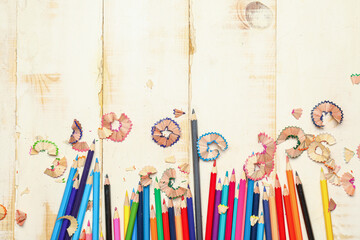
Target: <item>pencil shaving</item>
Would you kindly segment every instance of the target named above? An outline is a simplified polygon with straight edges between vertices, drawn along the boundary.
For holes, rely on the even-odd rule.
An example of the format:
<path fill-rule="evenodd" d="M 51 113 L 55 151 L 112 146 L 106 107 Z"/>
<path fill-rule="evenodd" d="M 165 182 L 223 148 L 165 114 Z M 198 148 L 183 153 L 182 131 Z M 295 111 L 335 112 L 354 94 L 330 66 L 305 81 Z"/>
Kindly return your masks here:
<path fill-rule="evenodd" d="M 341 180 L 341 184 L 346 193 L 350 196 L 354 196 L 353 195 L 355 191 L 355 184 L 354 186 L 355 179 L 351 173 L 350 172 L 346 172 L 342 175 Z"/>
<path fill-rule="evenodd" d="M 7 209 L 1 204 L 0 205 L 0 220 L 2 220 L 6 217 L 7 213 Z"/>
<path fill-rule="evenodd" d="M 259 217 L 257 216 L 252 215 L 250 218 L 251 226 L 255 226 L 259 219 Z"/>
<path fill-rule="evenodd" d="M 292 114 L 297 120 L 302 116 L 303 110 L 302 108 L 297 108 L 292 110 Z"/>
<path fill-rule="evenodd" d="M 16 222 L 19 226 L 23 226 L 23 225 L 25 222 L 27 218 L 27 214 L 19 210 L 16 210 L 16 213 L 15 218 Z"/>
<path fill-rule="evenodd" d="M 184 163 L 178 166 L 178 167 L 180 171 L 181 172 L 187 174 L 191 173 L 190 172 L 190 165 L 188 163 Z"/>
<path fill-rule="evenodd" d="M 353 74 L 350 76 L 352 84 L 359 84 L 360 82 L 360 74 Z"/>
<path fill-rule="evenodd" d="M 300 144 L 298 148 L 300 151 L 304 151 L 308 149 L 310 145 L 315 139 L 315 135 L 311 134 L 305 134 L 305 140 L 302 142 Z"/>
<path fill-rule="evenodd" d="M 88 202 L 87 206 L 86 211 L 91 211 L 93 207 L 93 201 L 92 200 L 88 200 Z"/>
<path fill-rule="evenodd" d="M 266 176 L 265 169 L 265 164 L 258 161 L 259 157 L 259 156 L 258 152 L 257 154 L 254 154 L 248 157 L 246 161 L 245 160 L 244 170 L 248 178 L 253 179 L 251 180 L 257 181 L 265 177 Z"/>
<path fill-rule="evenodd" d="M 78 156 L 77 165 L 78 168 L 80 168 L 84 167 L 86 160 L 86 156 Z"/>
<path fill-rule="evenodd" d="M 268 135 L 264 133 L 260 133 L 258 136 L 258 142 L 261 143 L 264 149 L 259 155 L 258 158 L 258 162 L 264 164 L 264 170 L 266 175 L 269 176 L 271 172 L 272 172 L 275 166 L 274 155 L 275 157 L 276 147 L 276 143 L 273 138 L 269 137 Z"/>
<path fill-rule="evenodd" d="M 345 147 L 344 150 L 344 158 L 346 163 L 350 163 L 349 162 L 353 157 L 355 154 L 353 151 Z"/>
<path fill-rule="evenodd" d="M 175 121 L 169 118 L 164 118 L 155 123 L 151 130 L 151 133 L 153 141 L 162 147 L 167 148 L 165 147 L 170 147 L 176 143 L 180 138 L 181 132 L 179 124 Z"/>
<path fill-rule="evenodd" d="M 205 161 L 211 161 L 216 159 L 219 157 L 220 153 L 218 149 L 210 149 L 210 145 L 214 143 L 217 147 L 223 151 L 224 151 L 228 148 L 228 144 L 226 140 L 221 134 L 214 132 L 210 132 L 205 134 L 204 134 L 198 139 L 197 144 L 197 148 L 198 154 L 200 158 L 201 159 Z"/>
<path fill-rule="evenodd" d="M 336 140 L 331 134 L 327 133 L 324 133 L 320 134 L 316 136 L 315 141 L 320 142 L 325 142 L 329 145 L 334 145 L 336 142 Z"/>
<path fill-rule="evenodd" d="M 61 158 L 57 158 L 53 161 L 53 165 L 51 168 L 47 168 L 43 173 L 51 177 L 56 178 L 57 178 L 63 175 L 67 167 L 67 161 L 65 157 Z"/>
<path fill-rule="evenodd" d="M 296 140 L 297 142 L 297 144 L 292 148 L 286 149 L 285 151 L 289 158 L 296 158 L 301 155 L 303 151 L 302 152 L 299 148 L 302 142 L 305 141 L 305 134 L 303 130 L 301 128 L 293 126 L 288 126 L 290 127 L 287 127 L 281 131 L 277 139 L 277 144 L 280 144 L 291 138 Z"/>
<path fill-rule="evenodd" d="M 33 145 L 30 151 L 31 156 L 32 155 L 36 155 L 40 153 L 38 152 L 43 152 L 45 151 L 49 154 L 47 155 L 56 156 L 58 155 L 58 148 L 56 144 L 54 142 L 46 140 L 37 140 Z"/>
<path fill-rule="evenodd" d="M 89 145 L 85 142 L 76 142 L 76 143 L 72 145 L 72 149 L 76 150 L 74 151 L 82 152 L 86 152 L 90 150 Z"/>
<path fill-rule="evenodd" d="M 329 203 L 329 211 L 331 211 L 335 210 L 336 206 L 337 206 L 335 202 L 332 198 L 330 198 Z"/>
<path fill-rule="evenodd" d="M 22 191 L 20 195 L 21 196 L 26 195 L 24 194 L 29 194 L 30 192 L 29 188 L 27 187 L 26 186 L 25 190 Z M 0 220 L 1 220 L 1 219 L 0 218 Z"/>
<path fill-rule="evenodd" d="M 330 158 L 330 159 L 325 162 L 324 164 L 328 169 L 333 170 L 334 170 L 336 165 L 335 164 L 335 160 Z"/>
<path fill-rule="evenodd" d="M 176 161 L 175 156 L 171 156 L 166 158 L 165 157 L 165 162 L 168 163 L 175 163 Z"/>
<path fill-rule="evenodd" d="M 187 189 L 181 186 L 174 187 L 174 186 L 176 179 L 176 172 L 174 168 L 170 168 L 166 170 L 165 170 L 159 182 L 159 186 L 160 190 L 164 192 L 166 195 L 167 196 L 172 199 L 177 198 L 184 195 L 186 193 Z"/>
<path fill-rule="evenodd" d="M 175 118 L 177 118 L 185 114 L 185 112 L 181 110 L 175 109 L 174 108 L 173 113 L 175 116 Z"/>
<path fill-rule="evenodd" d="M 324 127 L 323 116 L 327 114 L 330 114 L 333 119 L 335 119 L 338 124 L 340 124 L 343 120 L 343 112 L 339 106 L 338 106 L 334 103 L 330 101 L 323 101 L 315 106 L 311 112 L 311 117 L 313 122 L 316 127 L 322 128 Z"/>
<path fill-rule="evenodd" d="M 78 227 L 78 224 L 77 219 L 70 215 L 66 215 L 68 216 L 63 216 L 57 219 L 57 220 L 62 219 L 66 219 L 70 221 L 70 224 L 68 228 L 67 227 L 67 231 L 70 237 L 74 234 Z"/>
<path fill-rule="evenodd" d="M 314 141 L 314 142 L 311 143 L 307 151 L 309 158 L 316 162 L 323 163 L 327 161 L 329 159 L 330 155 L 330 150 L 319 142 Z M 316 151 L 318 148 L 320 149 L 322 153 L 320 154 L 316 153 Z"/>
<path fill-rule="evenodd" d="M 335 164 L 335 169 L 333 170 L 328 169 L 328 173 L 324 174 L 325 178 L 332 184 L 336 186 L 340 186 L 340 177 L 336 174 L 339 172 L 340 168 L 340 166 L 336 166 Z"/>
<path fill-rule="evenodd" d="M 221 216 L 221 214 L 225 214 L 227 211 L 229 207 L 221 204 L 219 205 L 218 206 L 218 212 Z"/>
<path fill-rule="evenodd" d="M 105 139 L 111 136 L 112 132 L 112 131 L 105 127 L 101 127 L 103 128 L 98 128 L 98 135 L 100 139 Z"/>
<path fill-rule="evenodd" d="M 151 175 L 157 173 L 157 169 L 155 167 L 151 166 L 146 166 L 144 167 L 143 167 L 141 171 L 139 173 L 140 177 L 141 176 Z"/>
<path fill-rule="evenodd" d="M 71 127 L 73 131 L 68 142 L 71 144 L 75 144 L 77 142 L 82 138 L 83 132 L 82 127 L 79 121 L 75 119 L 74 119 L 73 123 Z"/>
<path fill-rule="evenodd" d="M 128 116 L 126 114 L 122 113 L 120 117 L 121 118 L 117 118 L 116 114 L 112 112 L 106 114 L 104 114 L 102 118 L 102 128 L 104 128 L 108 129 L 100 133 L 101 134 L 106 135 L 105 136 L 109 134 L 109 130 L 112 134 L 107 137 L 106 138 L 111 140 L 115 142 L 120 142 L 124 141 L 129 134 L 132 128 L 132 122 Z M 118 127 L 113 127 L 113 124 L 117 121 L 118 123 Z M 100 135 L 99 136 L 101 139 Z"/>

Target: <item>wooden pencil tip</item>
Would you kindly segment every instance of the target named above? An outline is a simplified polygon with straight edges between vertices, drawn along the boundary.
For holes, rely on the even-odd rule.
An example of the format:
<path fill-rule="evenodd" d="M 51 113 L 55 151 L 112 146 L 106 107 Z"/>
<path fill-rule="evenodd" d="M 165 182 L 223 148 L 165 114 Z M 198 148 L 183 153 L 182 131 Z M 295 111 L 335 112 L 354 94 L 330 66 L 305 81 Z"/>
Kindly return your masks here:
<path fill-rule="evenodd" d="M 286 163 L 290 162 L 289 161 L 289 157 L 287 155 L 286 157 Z"/>
<path fill-rule="evenodd" d="M 107 173 L 105 176 L 105 178 L 109 178 Z"/>

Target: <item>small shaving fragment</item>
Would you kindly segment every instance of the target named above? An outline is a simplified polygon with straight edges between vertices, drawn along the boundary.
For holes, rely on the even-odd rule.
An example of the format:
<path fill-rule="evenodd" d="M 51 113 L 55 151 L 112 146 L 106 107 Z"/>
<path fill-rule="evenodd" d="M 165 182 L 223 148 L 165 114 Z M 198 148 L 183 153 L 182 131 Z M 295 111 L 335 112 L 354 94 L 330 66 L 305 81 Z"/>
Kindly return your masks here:
<path fill-rule="evenodd" d="M 292 110 L 292 114 L 297 120 L 301 117 L 303 110 L 304 109 L 298 108 Z"/>
<path fill-rule="evenodd" d="M 86 156 L 78 156 L 78 162 L 77 160 L 78 166 L 77 167 L 79 168 L 84 167 L 86 160 Z"/>
<path fill-rule="evenodd" d="M 359 84 L 360 82 L 360 74 L 351 74 L 351 78 L 352 84 Z"/>
<path fill-rule="evenodd" d="M 341 178 L 341 184 L 344 190 L 349 196 L 353 196 L 353 195 L 355 191 L 355 184 L 354 186 L 355 179 L 351 173 L 349 172 L 347 172 L 343 174 Z"/>
<path fill-rule="evenodd" d="M 133 166 L 131 166 L 125 169 L 127 171 L 132 171 L 136 170 L 136 168 L 133 164 Z"/>
<path fill-rule="evenodd" d="M 221 204 L 219 205 L 218 206 L 218 212 L 221 216 L 221 214 L 225 214 L 227 211 L 229 207 Z"/>
<path fill-rule="evenodd" d="M 0 204 L 0 220 L 2 220 L 6 217 L 7 213 L 7 209 L 5 208 L 6 207 Z"/>
<path fill-rule="evenodd" d="M 88 202 L 87 206 L 86 211 L 91 211 L 93 207 L 93 201 L 92 200 L 88 200 Z"/>
<path fill-rule="evenodd" d="M 184 163 L 178 166 L 178 167 L 180 171 L 181 172 L 187 174 L 191 173 L 190 172 L 190 165 L 188 163 Z"/>
<path fill-rule="evenodd" d="M 152 81 L 152 80 L 149 79 L 146 84 L 146 86 L 150 89 L 152 89 L 153 85 L 154 85 Z"/>
<path fill-rule="evenodd" d="M 65 178 L 61 178 L 63 179 L 58 179 L 54 181 L 57 183 L 65 183 Z"/>
<path fill-rule="evenodd" d="M 67 231 L 70 237 L 74 234 L 78 227 L 78 223 L 76 219 L 72 216 L 68 215 L 64 216 L 63 216 L 57 219 L 57 220 L 62 219 L 66 219 L 70 221 L 70 225 L 67 229 Z"/>
<path fill-rule="evenodd" d="M 30 192 L 29 188 L 27 186 L 25 190 L 21 192 L 20 196 L 22 196 L 26 194 L 29 194 Z"/>
<path fill-rule="evenodd" d="M 61 158 L 63 159 L 57 158 L 53 161 L 53 164 L 51 168 L 47 168 L 43 173 L 51 177 L 56 178 L 57 178 L 63 175 L 67 167 L 67 161 L 65 157 Z"/>
<path fill-rule="evenodd" d="M 260 217 L 252 215 L 250 218 L 251 224 L 251 226 L 256 226 L 254 225 L 258 222 L 259 218 Z"/>
<path fill-rule="evenodd" d="M 23 223 L 24 225 L 26 218 L 27 220 L 27 214 L 19 210 L 16 210 L 16 214 L 15 218 L 16 222 L 19 226 L 23 226 Z"/>
<path fill-rule="evenodd" d="M 331 211 L 335 210 L 336 206 L 337 206 L 335 202 L 332 198 L 330 198 L 329 203 L 329 211 Z"/>
<path fill-rule="evenodd" d="M 347 164 L 348 162 L 349 164 L 349 162 L 353 157 L 355 153 L 351 150 L 345 147 L 344 150 L 344 158 Z"/>
<path fill-rule="evenodd" d="M 140 177 L 141 176 L 151 175 L 157 173 L 157 171 L 155 167 L 151 166 L 145 166 L 139 173 Z"/>
<path fill-rule="evenodd" d="M 176 161 L 175 157 L 173 156 L 169 156 L 171 157 L 167 157 L 165 160 L 166 163 L 175 163 Z"/>

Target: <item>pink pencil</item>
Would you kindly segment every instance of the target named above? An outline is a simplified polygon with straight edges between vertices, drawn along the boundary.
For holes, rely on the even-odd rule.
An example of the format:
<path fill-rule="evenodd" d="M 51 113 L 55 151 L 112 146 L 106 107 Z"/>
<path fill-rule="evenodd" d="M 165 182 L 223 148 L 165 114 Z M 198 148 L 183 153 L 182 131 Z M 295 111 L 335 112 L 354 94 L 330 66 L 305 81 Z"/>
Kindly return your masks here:
<path fill-rule="evenodd" d="M 84 239 L 88 240 L 92 240 L 92 233 L 90 225 L 90 221 L 89 220 L 87 225 L 86 232 L 86 236 L 85 234 L 86 238 Z"/>
<path fill-rule="evenodd" d="M 233 169 L 229 185 L 228 205 L 227 215 L 225 233 L 225 240 L 231 240 L 232 224 L 234 206 L 235 188 L 236 186 L 235 181 L 236 183 L 235 174 L 235 170 Z"/>
<path fill-rule="evenodd" d="M 235 235 L 235 239 L 243 239 L 244 237 L 244 231 L 245 215 L 246 203 L 247 187 L 246 176 L 244 171 L 242 171 L 240 179 L 240 184 L 238 200 L 237 219 L 236 230 Z"/>
<path fill-rule="evenodd" d="M 120 224 L 120 220 L 118 211 L 116 207 L 115 208 L 113 221 L 114 229 L 114 240 L 121 240 Z"/>

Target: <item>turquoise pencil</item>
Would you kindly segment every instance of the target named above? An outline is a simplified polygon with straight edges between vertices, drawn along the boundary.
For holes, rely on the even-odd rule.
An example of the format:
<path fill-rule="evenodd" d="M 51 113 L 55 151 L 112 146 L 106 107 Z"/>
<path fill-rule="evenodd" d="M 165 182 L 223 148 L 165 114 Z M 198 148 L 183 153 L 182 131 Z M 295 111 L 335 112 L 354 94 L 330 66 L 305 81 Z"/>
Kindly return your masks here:
<path fill-rule="evenodd" d="M 228 198 L 229 186 L 228 172 L 226 172 L 226 176 L 224 182 L 222 193 L 221 201 L 221 205 L 227 206 L 228 202 Z M 227 216 L 226 212 L 220 215 L 219 228 L 218 240 L 224 240 L 225 238 L 226 220 L 226 216 Z"/>
<path fill-rule="evenodd" d="M 97 157 L 94 169 L 94 174 L 93 193 L 93 208 L 92 237 L 93 240 L 99 240 L 99 208 L 100 201 L 99 203 L 100 191 L 100 171 L 98 159 Z"/>
<path fill-rule="evenodd" d="M 93 181 L 93 170 L 87 180 L 83 195 L 80 205 L 79 211 L 77 219 L 78 225 L 78 227 L 72 238 L 72 240 L 77 240 L 79 239 L 85 214 L 88 202 L 92 187 Z"/>
<path fill-rule="evenodd" d="M 233 216 L 232 223 L 231 240 L 235 240 L 236 226 L 237 212 L 238 204 L 239 188 L 239 184 L 238 184 L 236 189 L 234 203 Z"/>
<path fill-rule="evenodd" d="M 143 187 L 143 227 L 144 235 L 143 233 L 144 240 L 150 240 L 150 185 Z"/>
<path fill-rule="evenodd" d="M 250 240 L 250 236 L 251 228 L 250 218 L 252 214 L 253 197 L 254 191 L 254 181 L 250 179 L 248 179 L 247 197 L 246 204 L 245 224 L 244 231 L 244 240 Z"/>
<path fill-rule="evenodd" d="M 257 236 L 256 240 L 263 240 L 264 234 L 264 220 L 263 213 L 261 213 L 258 223 L 257 230 Z"/>
<path fill-rule="evenodd" d="M 65 214 L 65 212 L 70 195 L 72 189 L 73 183 L 74 182 L 73 179 L 77 170 L 77 164 L 78 166 L 77 159 L 78 161 L 78 157 L 77 155 L 75 160 L 74 160 L 70 170 L 66 185 L 63 196 L 58 213 L 57 217 L 55 218 L 57 219 Z M 51 240 L 57 240 L 63 220 L 59 220 L 55 222 L 55 223 L 51 237 Z"/>

